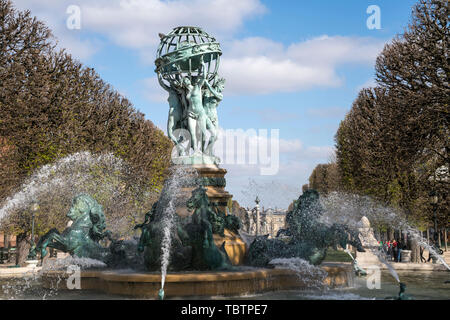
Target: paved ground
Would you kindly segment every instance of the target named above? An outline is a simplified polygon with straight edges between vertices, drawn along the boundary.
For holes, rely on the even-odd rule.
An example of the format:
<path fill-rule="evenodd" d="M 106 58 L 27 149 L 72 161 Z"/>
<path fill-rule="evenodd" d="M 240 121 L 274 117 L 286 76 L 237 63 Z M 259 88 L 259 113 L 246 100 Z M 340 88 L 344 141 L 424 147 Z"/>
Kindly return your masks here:
<path fill-rule="evenodd" d="M 450 251 L 446 251 L 448 252 L 444 252 L 444 259 L 449 266 L 450 264 Z"/>
<path fill-rule="evenodd" d="M 448 270 L 443 264 L 439 263 L 434 264 L 430 262 L 424 263 L 407 263 L 388 261 L 390 265 L 392 265 L 395 270 L 410 271 L 444 271 Z M 446 263 L 450 266 L 450 251 L 446 251 L 443 256 Z M 382 269 L 387 269 L 386 265 L 379 263 L 376 264 Z M 427 250 L 425 250 L 423 255 L 427 260 L 429 255 Z M 362 263 L 358 263 L 362 268 L 366 267 L 370 264 L 365 265 Z"/>

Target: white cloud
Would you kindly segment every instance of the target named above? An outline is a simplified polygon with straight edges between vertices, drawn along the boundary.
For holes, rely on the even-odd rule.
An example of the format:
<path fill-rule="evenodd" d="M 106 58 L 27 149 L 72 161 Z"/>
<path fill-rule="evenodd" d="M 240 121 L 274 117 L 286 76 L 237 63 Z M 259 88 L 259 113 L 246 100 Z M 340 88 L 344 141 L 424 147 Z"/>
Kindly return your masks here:
<path fill-rule="evenodd" d="M 231 59 L 224 58 L 220 72 L 227 80 L 226 87 L 227 93 L 234 94 L 264 94 L 278 92 L 291 92 L 299 90 L 303 90 L 318 86 L 333 87 L 341 84 L 341 80 L 334 74 L 334 70 L 317 65 L 313 66 L 302 64 L 287 58 L 280 60 L 262 56 Z"/>
<path fill-rule="evenodd" d="M 93 44 L 81 40 L 81 34 L 93 33 L 109 40 L 119 46 L 141 50 L 141 54 L 145 57 L 152 51 L 151 63 L 153 63 L 154 53 L 159 42 L 158 33 L 168 33 L 175 27 L 181 25 L 193 25 L 203 27 L 206 31 L 224 39 L 230 37 L 243 23 L 246 18 L 263 14 L 267 9 L 257 0 L 184 0 L 165 1 L 157 0 L 95 0 L 85 1 L 63 0 L 15 0 L 14 4 L 20 9 L 30 9 L 34 15 L 46 22 L 52 29 L 60 41 L 61 45 L 65 47 L 78 58 L 87 58 L 97 50 Z M 81 31 L 66 29 L 66 21 L 69 16 L 66 12 L 69 5 L 78 5 L 81 10 Z"/>
<path fill-rule="evenodd" d="M 156 45 L 160 42 L 156 34 L 169 32 L 172 28 L 181 25 L 193 25 L 202 27 L 215 34 L 221 34 L 225 36 L 231 33 L 241 26 L 246 18 L 264 13 L 266 9 L 258 0 L 195 0 L 191 1 L 183 0 L 168 1 L 152 0 L 123 0 L 119 1 L 103 0 L 95 0 L 81 6 L 86 27 L 92 30 L 106 35 L 119 45 L 128 47 L 143 48 Z"/>
<path fill-rule="evenodd" d="M 381 50 L 383 49 L 385 42 L 373 38 L 355 37 L 333 36 L 324 35 L 306 41 L 290 45 L 287 50 L 288 55 L 297 61 L 302 62 L 308 62 L 312 64 L 335 65 L 345 63 L 373 63 Z"/>
<path fill-rule="evenodd" d="M 159 42 L 158 32 L 167 33 L 174 27 L 180 25 L 194 25 L 203 27 L 206 31 L 214 35 L 223 45 L 222 65 L 220 71 L 227 80 L 226 94 L 264 94 L 280 92 L 293 92 L 318 87 L 338 87 L 344 82 L 337 72 L 337 68 L 344 64 L 372 64 L 384 45 L 383 41 L 370 38 L 335 36 L 325 35 L 286 45 L 272 40 L 259 37 L 253 37 L 237 40 L 232 38 L 235 33 L 244 23 L 246 19 L 264 14 L 267 10 L 259 0 L 175 0 L 171 1 L 153 0 L 96 0 L 84 1 L 62 0 L 15 0 L 15 4 L 22 9 L 29 9 L 52 28 L 62 47 L 66 47 L 76 58 L 85 59 L 96 53 L 101 47 L 101 41 L 110 41 L 119 46 L 136 50 L 144 62 L 151 65 L 154 61 L 156 48 Z M 74 4 L 81 7 L 81 30 L 70 30 L 66 28 L 67 7 Z M 149 98 L 159 100 L 162 98 L 150 93 Z"/>
<path fill-rule="evenodd" d="M 336 87 L 342 84 L 343 80 L 337 73 L 337 68 L 344 64 L 372 64 L 384 45 L 384 41 L 369 38 L 334 36 L 323 35 L 319 37 L 291 44 L 287 47 L 280 43 L 267 39 L 256 37 L 238 40 L 224 44 L 224 54 L 222 62 L 221 72 L 227 80 L 227 93 L 234 94 L 248 93 L 253 94 L 265 94 L 277 92 L 288 92 L 306 90 L 315 87 Z"/>

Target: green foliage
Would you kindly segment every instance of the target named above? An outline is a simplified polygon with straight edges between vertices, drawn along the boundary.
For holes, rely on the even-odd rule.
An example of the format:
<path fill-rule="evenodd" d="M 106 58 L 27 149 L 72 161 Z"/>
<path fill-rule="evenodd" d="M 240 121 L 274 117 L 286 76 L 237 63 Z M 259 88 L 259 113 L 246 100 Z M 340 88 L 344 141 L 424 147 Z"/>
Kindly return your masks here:
<path fill-rule="evenodd" d="M 378 57 L 376 63 L 376 78 L 378 86 L 374 88 L 361 90 L 350 111 L 340 125 L 335 137 L 337 162 L 343 188 L 347 191 L 371 196 L 403 210 L 410 220 L 422 226 L 432 219 L 429 192 L 433 190 L 439 195 L 438 214 L 442 226 L 448 226 L 449 219 L 448 202 L 448 185 L 450 161 L 448 157 L 450 145 L 449 116 L 448 108 L 450 93 L 448 77 L 450 73 L 448 54 L 448 46 L 450 42 L 448 1 L 419 0 L 413 11 L 412 22 L 404 32 L 387 45 Z M 438 178 L 438 170 L 445 172 Z"/>
<path fill-rule="evenodd" d="M 353 261 L 351 258 L 348 254 L 341 250 L 336 250 L 332 248 L 329 248 L 324 259 L 324 262 L 351 262 Z"/>
<path fill-rule="evenodd" d="M 125 160 L 130 166 L 128 176 L 133 178 L 136 203 L 144 204 L 143 196 L 161 189 L 170 161 L 171 141 L 126 99 L 102 80 L 95 70 L 84 66 L 64 51 L 56 50 L 56 42 L 47 26 L 32 16 L 29 11 L 17 11 L 9 0 L 0 0 L 0 75 L 0 202 L 17 190 L 27 177 L 41 167 L 65 156 L 83 151 L 88 151 L 94 154 L 109 152 Z M 41 211 L 38 226 L 59 227 L 62 223 L 51 215 L 59 217 L 66 207 L 52 205 L 51 212 Z M 13 228 L 17 232 L 29 230 L 29 213 L 22 213 L 23 219 Z M 102 204 L 109 199 L 110 194 L 106 193 L 92 194 Z M 93 182 L 98 184 L 102 176 L 102 168 L 92 172 Z M 119 180 L 107 182 L 113 184 L 120 184 Z M 52 211 L 61 210 L 58 216 Z M 123 212 L 126 217 L 130 212 Z M 46 232 L 45 228 L 38 232 Z M 108 177 L 113 179 L 114 175 Z"/>

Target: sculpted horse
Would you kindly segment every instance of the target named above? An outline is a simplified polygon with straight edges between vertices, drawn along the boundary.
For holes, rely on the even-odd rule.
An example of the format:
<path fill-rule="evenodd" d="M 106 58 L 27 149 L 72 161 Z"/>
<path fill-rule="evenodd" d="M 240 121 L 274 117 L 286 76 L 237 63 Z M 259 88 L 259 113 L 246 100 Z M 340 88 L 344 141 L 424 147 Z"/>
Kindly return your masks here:
<path fill-rule="evenodd" d="M 72 205 L 66 216 L 74 222 L 61 233 L 56 229 L 52 229 L 40 238 L 36 246 L 31 253 L 34 254 L 39 250 L 42 258 L 47 255 L 47 247 L 54 248 L 78 257 L 87 257 L 101 260 L 105 260 L 109 250 L 103 247 L 98 242 L 106 237 L 110 238 L 110 231 L 106 231 L 105 217 L 101 205 L 91 197 L 85 194 L 81 194 L 73 198 Z"/>
<path fill-rule="evenodd" d="M 323 213 L 323 209 L 319 201 L 319 194 L 314 190 L 307 190 L 294 204 L 293 210 L 288 213 L 286 217 L 288 228 L 278 232 L 278 235 L 283 235 L 287 237 L 287 240 L 273 239 L 268 239 L 268 236 L 257 237 L 250 246 L 247 258 L 247 263 L 254 266 L 262 267 L 267 266 L 272 259 L 279 258 L 292 258 L 296 257 L 306 260 L 312 264 L 317 265 L 323 261 L 330 246 L 334 248 L 341 247 L 345 249 L 348 243 L 356 247 L 359 252 L 364 250 L 357 234 L 345 226 L 338 224 L 327 225 L 321 222 L 320 218 Z"/>
<path fill-rule="evenodd" d="M 201 186 L 192 192 L 191 197 L 186 201 L 186 206 L 192 213 L 191 217 L 187 217 L 183 218 L 177 215 L 174 216 L 171 245 L 170 252 L 170 262 L 169 266 L 170 270 L 220 270 L 232 268 L 222 243 L 222 248 L 218 248 L 214 241 L 214 234 L 224 236 L 224 230 L 228 229 L 237 233 L 240 226 L 240 220 L 236 216 L 226 215 L 218 210 L 216 206 L 209 201 L 205 188 Z M 150 211 L 146 214 L 144 223 L 136 225 L 134 229 L 141 229 L 142 231 L 138 247 L 138 252 L 143 253 L 147 270 L 159 270 L 161 265 L 161 244 L 164 238 L 163 233 L 165 227 L 164 220 L 164 216 L 156 202 Z"/>
<path fill-rule="evenodd" d="M 227 219 L 216 210 L 209 200 L 204 187 L 200 186 L 192 192 L 192 196 L 187 202 L 187 206 L 188 210 L 193 211 L 192 217 L 192 221 L 184 227 L 185 235 L 181 237 L 188 241 L 192 248 L 192 263 L 194 268 L 199 270 L 206 269 L 218 270 L 219 269 L 229 269 L 231 266 L 229 259 L 224 249 L 224 242 L 221 249 L 217 248 L 214 242 L 213 233 L 223 235 L 223 231 L 227 226 Z"/>

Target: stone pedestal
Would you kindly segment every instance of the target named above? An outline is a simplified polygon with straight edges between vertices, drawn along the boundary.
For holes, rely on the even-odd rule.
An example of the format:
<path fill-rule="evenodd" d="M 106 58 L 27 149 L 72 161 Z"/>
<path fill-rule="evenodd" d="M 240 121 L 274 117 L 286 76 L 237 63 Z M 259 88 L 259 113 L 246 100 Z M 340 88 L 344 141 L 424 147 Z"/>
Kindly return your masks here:
<path fill-rule="evenodd" d="M 366 251 L 364 252 L 356 252 L 356 258 L 360 266 L 379 265 L 380 261 L 379 259 L 372 251 L 378 250 L 379 245 L 374 235 L 373 230 L 370 226 L 370 222 L 366 217 L 362 217 L 360 222 L 359 235 L 360 240 L 363 247 Z"/>
<path fill-rule="evenodd" d="M 405 262 L 407 263 L 411 262 L 411 250 L 402 250 L 401 253 L 401 262 Z"/>
<path fill-rule="evenodd" d="M 234 233 L 227 229 L 225 229 L 224 233 L 225 237 L 215 234 L 213 235 L 216 246 L 220 248 L 224 242 L 224 248 L 230 260 L 233 265 L 239 265 L 243 264 L 246 252 L 246 245 L 244 241 L 240 237 L 240 236 Z"/>
<path fill-rule="evenodd" d="M 225 190 L 226 185 L 226 181 L 225 176 L 228 170 L 220 168 L 216 165 L 195 165 L 193 166 L 197 171 L 199 176 L 202 180 L 203 185 L 206 187 L 208 197 L 211 202 L 216 203 L 219 207 L 219 209 L 225 212 L 229 201 L 232 199 L 232 195 Z"/>
<path fill-rule="evenodd" d="M 225 190 L 226 185 L 226 181 L 225 177 L 227 170 L 219 167 L 213 164 L 204 164 L 202 165 L 192 165 L 193 168 L 195 168 L 198 174 L 198 178 L 202 180 L 202 184 L 207 190 L 207 194 L 210 202 L 217 204 L 220 210 L 226 213 L 227 204 L 231 198 L 232 200 L 232 195 Z M 178 215 L 183 217 L 191 215 L 193 213 L 188 212 L 186 206 L 178 207 L 176 211 Z M 188 188 L 183 188 L 184 197 L 188 200 L 194 188 L 190 187 Z"/>
<path fill-rule="evenodd" d="M 305 281 L 294 271 L 286 269 L 255 269 L 250 270 L 227 272 L 192 272 L 170 273 L 166 276 L 164 289 L 166 298 L 194 297 L 205 296 L 211 297 L 218 296 L 237 296 L 281 290 L 291 290 L 308 289 L 309 281 Z M 80 276 L 81 290 L 93 290 L 113 294 L 133 296 L 143 298 L 156 298 L 161 287 L 161 272 L 150 273 L 105 271 L 81 271 Z M 323 283 L 333 288 L 340 287 L 348 287 L 352 282 L 351 265 L 336 265 L 328 264 L 319 266 L 328 273 Z M 42 274 L 42 284 L 44 288 L 56 290 L 68 290 L 67 284 L 70 273 L 62 271 L 47 271 Z"/>
<path fill-rule="evenodd" d="M 225 176 L 228 170 L 219 167 L 214 164 L 203 164 L 201 165 L 192 165 L 192 167 L 196 169 L 198 176 L 202 184 L 207 190 L 207 194 L 209 201 L 216 204 L 219 210 L 228 215 L 227 208 L 228 203 L 233 196 L 225 190 L 226 184 Z M 223 244 L 232 264 L 237 265 L 243 264 L 247 247 L 246 249 L 246 243 L 236 234 L 225 228 L 224 237 L 214 234 L 214 242 L 219 249 Z M 185 217 L 190 215 L 193 213 L 188 211 L 185 205 L 183 205 L 176 208 L 176 213 L 180 216 Z M 192 186 L 188 188 L 183 188 L 183 196 L 186 200 L 189 199 L 194 189 Z"/>

